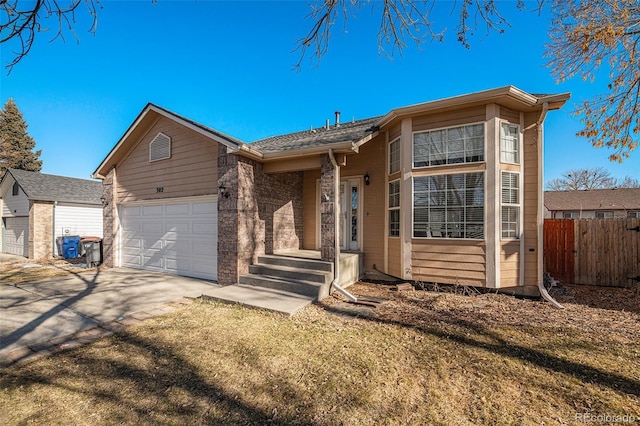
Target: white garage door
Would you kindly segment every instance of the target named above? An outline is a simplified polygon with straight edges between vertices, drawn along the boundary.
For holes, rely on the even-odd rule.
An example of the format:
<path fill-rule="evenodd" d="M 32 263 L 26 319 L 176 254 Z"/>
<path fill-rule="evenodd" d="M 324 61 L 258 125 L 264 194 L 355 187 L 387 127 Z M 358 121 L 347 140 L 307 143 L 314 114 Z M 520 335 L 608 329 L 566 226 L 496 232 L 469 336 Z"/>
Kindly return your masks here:
<path fill-rule="evenodd" d="M 6 253 L 28 257 L 28 241 L 29 221 L 29 217 L 8 217 L 4 219 L 5 221 L 5 225 L 3 239 L 3 252 Z"/>
<path fill-rule="evenodd" d="M 121 266 L 213 280 L 217 280 L 217 201 L 201 201 L 177 202 L 149 205 L 121 206 L 120 214 L 122 226 L 121 243 Z"/>

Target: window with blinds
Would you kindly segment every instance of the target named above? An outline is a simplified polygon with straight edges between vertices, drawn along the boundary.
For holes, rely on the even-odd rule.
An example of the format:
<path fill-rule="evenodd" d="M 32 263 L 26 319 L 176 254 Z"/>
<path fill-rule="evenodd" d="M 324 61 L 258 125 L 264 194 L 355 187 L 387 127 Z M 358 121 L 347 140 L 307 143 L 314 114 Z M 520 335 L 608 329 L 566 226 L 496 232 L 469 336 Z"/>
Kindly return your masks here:
<path fill-rule="evenodd" d="M 473 172 L 471 173 L 464 173 L 414 177 L 413 184 L 413 237 L 442 238 L 484 239 L 484 172 Z"/>
<path fill-rule="evenodd" d="M 501 172 L 501 235 L 503 239 L 520 239 L 520 184 L 519 173 L 513 172 Z"/>

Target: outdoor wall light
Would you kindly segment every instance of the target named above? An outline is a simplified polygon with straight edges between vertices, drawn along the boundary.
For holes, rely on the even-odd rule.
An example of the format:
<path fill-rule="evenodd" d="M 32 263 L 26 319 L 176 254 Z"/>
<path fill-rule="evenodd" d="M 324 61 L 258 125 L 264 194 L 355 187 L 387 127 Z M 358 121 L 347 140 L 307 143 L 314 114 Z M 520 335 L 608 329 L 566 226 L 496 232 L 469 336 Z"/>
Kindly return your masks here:
<path fill-rule="evenodd" d="M 219 185 L 219 191 L 221 196 L 225 198 L 228 198 L 229 196 L 229 192 L 227 191 L 225 186 L 221 185 L 220 187 Z"/>
<path fill-rule="evenodd" d="M 100 199 L 102 206 L 105 207 L 108 205 L 108 201 L 103 195 Z"/>
<path fill-rule="evenodd" d="M 368 172 L 364 175 L 364 179 L 365 185 L 369 186 L 370 184 L 370 177 L 368 173 Z"/>

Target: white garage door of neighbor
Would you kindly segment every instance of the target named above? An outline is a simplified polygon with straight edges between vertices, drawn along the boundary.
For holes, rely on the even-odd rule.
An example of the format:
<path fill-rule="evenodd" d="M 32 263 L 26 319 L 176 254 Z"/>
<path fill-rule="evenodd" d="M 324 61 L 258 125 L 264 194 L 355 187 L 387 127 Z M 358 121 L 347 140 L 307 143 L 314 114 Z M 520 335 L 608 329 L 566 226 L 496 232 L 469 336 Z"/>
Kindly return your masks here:
<path fill-rule="evenodd" d="M 121 243 L 121 266 L 205 279 L 217 280 L 217 240 L 218 234 L 216 201 L 190 201 L 188 202 L 174 202 L 161 204 L 121 206 L 120 214 L 122 226 Z"/>
<path fill-rule="evenodd" d="M 28 257 L 28 245 L 29 217 L 7 217 L 5 220 L 5 226 L 3 238 L 3 252 L 5 253 Z"/>

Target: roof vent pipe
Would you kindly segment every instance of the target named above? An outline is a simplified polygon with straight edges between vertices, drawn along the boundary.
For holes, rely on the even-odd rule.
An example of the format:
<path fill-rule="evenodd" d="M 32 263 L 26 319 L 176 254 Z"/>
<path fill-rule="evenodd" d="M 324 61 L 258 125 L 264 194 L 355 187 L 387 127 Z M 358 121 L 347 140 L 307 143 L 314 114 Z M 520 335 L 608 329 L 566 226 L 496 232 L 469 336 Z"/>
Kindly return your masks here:
<path fill-rule="evenodd" d="M 335 126 L 338 127 L 340 126 L 340 111 L 335 111 Z"/>
<path fill-rule="evenodd" d="M 329 119 L 326 119 L 326 122 L 325 129 L 328 130 L 330 126 L 330 122 Z"/>

